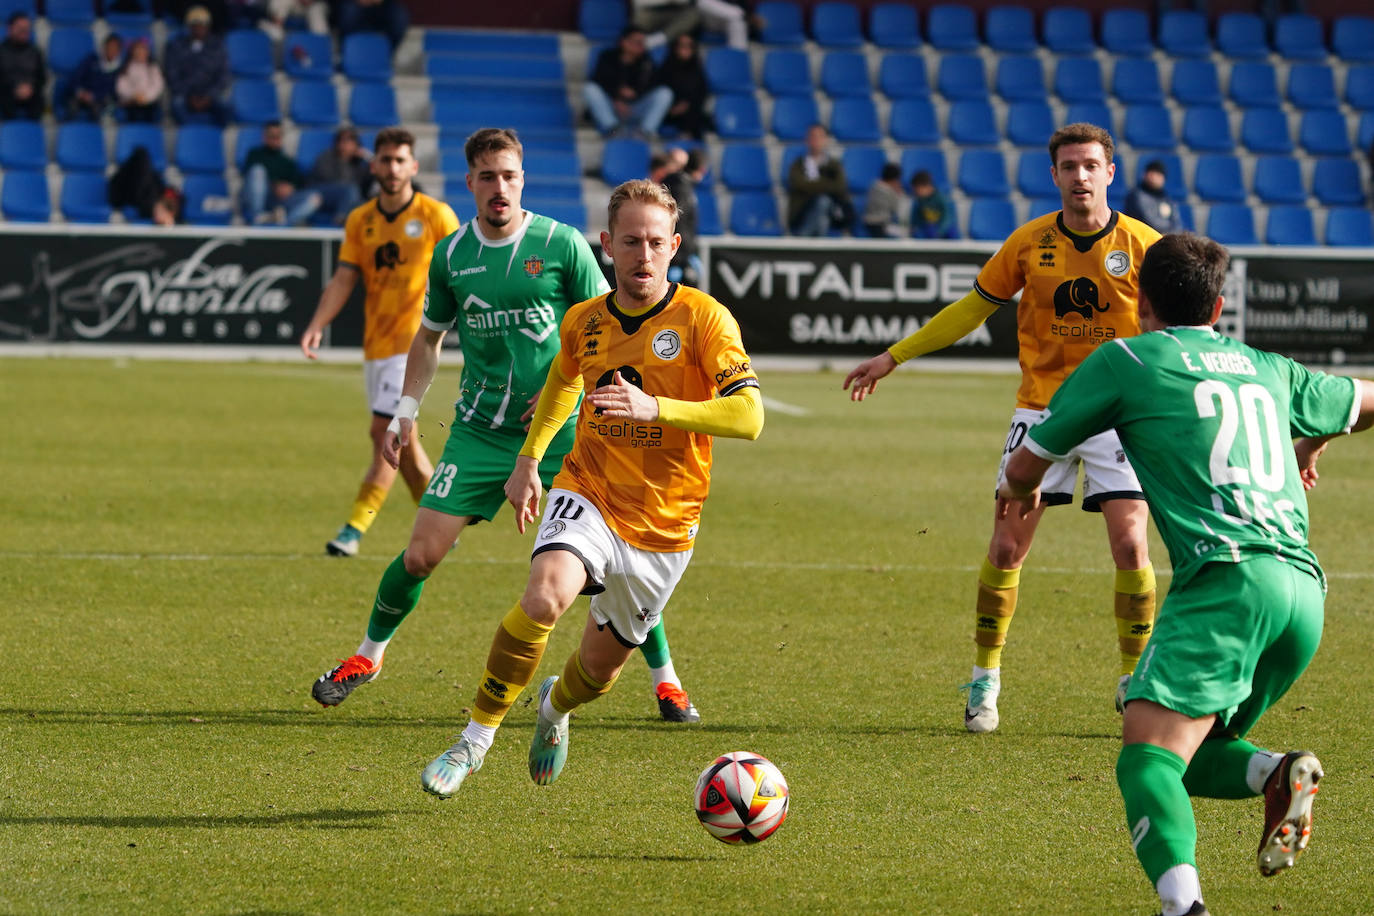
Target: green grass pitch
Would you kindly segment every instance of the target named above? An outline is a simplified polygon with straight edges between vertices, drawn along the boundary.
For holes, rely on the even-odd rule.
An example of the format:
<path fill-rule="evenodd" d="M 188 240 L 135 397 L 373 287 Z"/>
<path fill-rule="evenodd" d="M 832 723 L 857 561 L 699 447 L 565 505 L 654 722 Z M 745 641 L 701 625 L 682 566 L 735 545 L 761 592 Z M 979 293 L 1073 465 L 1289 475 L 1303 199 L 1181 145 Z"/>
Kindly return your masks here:
<path fill-rule="evenodd" d="M 970 666 L 973 581 L 989 535 L 993 476 L 1016 386 L 1011 375 L 898 373 L 861 405 L 840 393 L 840 373 L 763 373 L 764 393 L 776 401 L 759 442 L 720 441 L 697 553 L 666 615 L 677 667 L 704 719 L 694 728 L 658 722 L 645 666 L 634 658 L 616 689 L 573 720 L 569 763 L 557 786 L 534 787 L 524 768 L 534 710 L 519 700 L 481 771 L 450 801 L 423 794 L 418 773 L 461 730 L 496 623 L 523 589 L 529 540 L 516 535 L 509 513 L 466 534 L 392 644 L 384 674 L 337 709 L 322 710 L 308 696 L 311 680 L 358 644 L 379 574 L 406 540 L 414 510 L 398 486 L 355 560 L 326 559 L 321 548 L 345 517 L 367 457 L 366 416 L 357 366 L 8 359 L 0 361 L 6 431 L 0 439 L 0 647 L 0 913 L 510 913 L 907 912 L 949 914 L 1153 913 L 1158 905 L 1131 852 L 1112 770 L 1119 743 L 1110 563 L 1100 520 L 1074 509 L 1053 509 L 1028 563 L 1005 664 L 1001 731 L 985 737 L 963 731 L 959 690 Z M 1213 913 L 1367 913 L 1374 884 L 1374 720 L 1369 713 L 1374 435 L 1334 443 L 1312 500 L 1315 544 L 1332 578 L 1324 643 L 1309 673 L 1256 729 L 1258 743 L 1316 750 L 1327 768 L 1311 848 L 1294 872 L 1263 880 L 1254 867 L 1261 803 L 1198 801 L 1200 871 Z M 776 761 L 792 784 L 792 813 L 773 839 L 749 849 L 723 846 L 696 824 L 689 800 L 697 773 L 720 752 L 750 749 Z M 421 426 L 433 457 L 442 445 L 457 373 L 446 367 L 431 391 Z M 537 679 L 560 669 L 583 625 L 581 603 L 555 633 Z"/>

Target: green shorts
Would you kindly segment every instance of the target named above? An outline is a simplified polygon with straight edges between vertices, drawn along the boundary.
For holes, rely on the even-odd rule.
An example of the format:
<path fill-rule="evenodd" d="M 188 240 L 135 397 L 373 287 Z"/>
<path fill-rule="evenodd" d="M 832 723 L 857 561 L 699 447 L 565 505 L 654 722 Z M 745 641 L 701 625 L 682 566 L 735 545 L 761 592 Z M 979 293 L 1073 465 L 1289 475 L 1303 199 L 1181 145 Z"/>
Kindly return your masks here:
<path fill-rule="evenodd" d="M 1250 557 L 1240 563 L 1208 562 L 1186 584 L 1170 591 L 1160 611 L 1152 635 L 1130 683 L 1126 700 L 1146 699 L 1194 718 L 1215 714 L 1228 733 L 1244 737 L 1268 708 L 1278 701 L 1304 671 L 1318 647 L 1323 626 L 1324 588 L 1311 570 L 1270 557 Z"/>
<path fill-rule="evenodd" d="M 524 435 L 473 427 L 455 420 L 442 454 L 420 503 L 421 507 L 450 515 L 490 521 L 506 501 L 504 489 L 524 441 Z M 545 490 L 549 488 L 573 442 L 575 425 L 569 422 L 555 437 L 539 466 L 539 474 Z"/>

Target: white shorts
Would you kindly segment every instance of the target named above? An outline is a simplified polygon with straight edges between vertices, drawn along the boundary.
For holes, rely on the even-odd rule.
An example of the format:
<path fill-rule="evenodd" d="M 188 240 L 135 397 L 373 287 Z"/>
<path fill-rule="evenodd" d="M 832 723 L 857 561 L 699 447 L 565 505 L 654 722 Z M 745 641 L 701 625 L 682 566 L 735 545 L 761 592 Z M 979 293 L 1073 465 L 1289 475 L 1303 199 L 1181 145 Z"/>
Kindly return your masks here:
<path fill-rule="evenodd" d="M 1052 464 L 1045 474 L 1041 486 L 1041 502 L 1046 505 L 1062 505 L 1072 503 L 1080 462 L 1084 472 L 1082 507 L 1084 511 L 1100 512 L 1102 502 L 1114 499 L 1145 499 L 1143 491 L 1115 430 L 1109 430 L 1086 440 L 1073 449 L 1065 459 Z M 1028 430 L 1042 419 L 1043 411 L 1017 407 L 1014 413 L 999 467 L 997 485 L 1001 488 L 1006 461 L 1023 441 Z"/>
<path fill-rule="evenodd" d="M 408 354 L 404 353 L 381 359 L 364 361 L 365 391 L 369 407 L 374 414 L 388 418 L 394 417 L 401 397 L 405 370 Z"/>
<path fill-rule="evenodd" d="M 673 553 L 651 552 L 629 545 L 611 530 L 596 507 L 579 494 L 555 488 L 548 493 L 544 511 L 531 556 L 552 550 L 566 550 L 577 556 L 587 569 L 588 582 L 582 593 L 591 595 L 591 614 L 598 627 L 609 626 L 614 636 L 630 649 L 641 645 L 660 618 L 693 553 L 691 549 Z"/>

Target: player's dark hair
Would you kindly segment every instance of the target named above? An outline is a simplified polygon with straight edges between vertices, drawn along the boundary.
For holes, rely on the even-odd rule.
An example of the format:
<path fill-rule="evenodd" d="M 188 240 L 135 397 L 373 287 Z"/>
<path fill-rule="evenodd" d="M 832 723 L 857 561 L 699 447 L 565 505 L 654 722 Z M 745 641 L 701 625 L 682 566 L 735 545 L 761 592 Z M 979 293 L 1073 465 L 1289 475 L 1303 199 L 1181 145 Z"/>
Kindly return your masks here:
<path fill-rule="evenodd" d="M 1073 144 L 1099 143 L 1103 148 L 1106 164 L 1112 164 L 1114 152 L 1114 142 L 1109 131 L 1096 125 L 1084 122 L 1079 122 L 1064 126 L 1052 134 L 1048 144 L 1052 165 L 1057 166 L 1057 152 L 1060 147 Z"/>
<path fill-rule="evenodd" d="M 523 163 L 523 147 L 515 131 L 507 128 L 483 128 L 476 131 L 467 138 L 464 147 L 465 158 L 470 170 L 474 169 L 478 158 L 491 153 L 510 151 Z"/>
<path fill-rule="evenodd" d="M 612 191 L 608 204 L 608 231 L 614 232 L 614 224 L 621 207 L 630 202 L 659 206 L 669 213 L 674 230 L 680 216 L 680 211 L 674 197 L 664 186 L 645 179 L 637 179 L 623 182 Z"/>
<path fill-rule="evenodd" d="M 649 161 L 649 169 L 652 172 L 665 167 L 669 165 L 671 160 L 667 153 L 660 152 L 652 154 Z"/>
<path fill-rule="evenodd" d="M 1164 235 L 1147 250 L 1140 269 L 1138 281 L 1141 293 L 1147 298 L 1156 317 L 1167 326 L 1197 326 L 1210 324 L 1213 307 L 1222 289 L 1229 264 L 1229 254 L 1225 248 L 1211 239 L 1194 233 L 1181 232 Z"/>
<path fill-rule="evenodd" d="M 415 138 L 412 133 L 402 127 L 388 127 L 377 132 L 374 141 L 374 153 L 380 151 L 383 146 L 408 146 L 413 157 L 415 148 Z"/>

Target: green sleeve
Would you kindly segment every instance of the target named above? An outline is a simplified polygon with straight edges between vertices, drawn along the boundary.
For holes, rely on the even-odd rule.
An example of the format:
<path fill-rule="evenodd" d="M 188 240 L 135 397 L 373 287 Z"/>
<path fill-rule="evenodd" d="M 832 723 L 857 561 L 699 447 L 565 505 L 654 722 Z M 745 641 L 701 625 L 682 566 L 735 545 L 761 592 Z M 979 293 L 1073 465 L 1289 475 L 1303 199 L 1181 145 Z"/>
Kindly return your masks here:
<path fill-rule="evenodd" d="M 1042 458 L 1057 460 L 1067 456 L 1070 451 L 1085 440 L 1115 426 L 1119 419 L 1120 392 L 1123 384 L 1111 364 L 1114 343 L 1101 345 L 1071 373 L 1054 394 L 1040 422 L 1032 427 L 1027 435 L 1026 446 Z"/>
<path fill-rule="evenodd" d="M 448 248 L 455 239 L 453 234 L 441 240 L 433 252 L 429 266 L 428 281 L 421 324 L 432 330 L 447 330 L 453 327 L 458 311 L 458 303 L 447 283 Z"/>
<path fill-rule="evenodd" d="M 610 289 L 595 254 L 583 235 L 570 227 L 565 227 L 565 234 L 569 244 L 566 294 L 569 304 L 574 304 L 593 298 L 606 292 Z"/>
<path fill-rule="evenodd" d="M 1321 372 L 1314 372 L 1291 360 L 1285 360 L 1291 366 L 1290 385 L 1291 392 L 1290 427 L 1292 436 L 1327 436 L 1348 430 L 1357 417 L 1358 384 L 1353 378 L 1336 376 Z"/>

